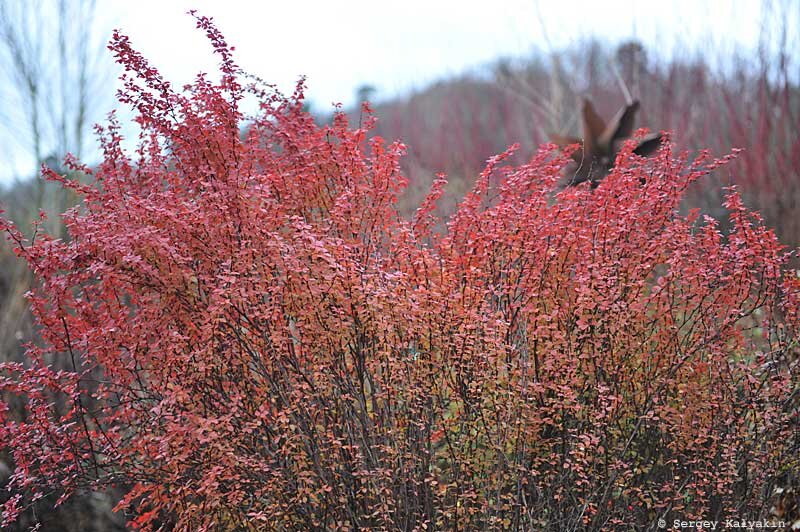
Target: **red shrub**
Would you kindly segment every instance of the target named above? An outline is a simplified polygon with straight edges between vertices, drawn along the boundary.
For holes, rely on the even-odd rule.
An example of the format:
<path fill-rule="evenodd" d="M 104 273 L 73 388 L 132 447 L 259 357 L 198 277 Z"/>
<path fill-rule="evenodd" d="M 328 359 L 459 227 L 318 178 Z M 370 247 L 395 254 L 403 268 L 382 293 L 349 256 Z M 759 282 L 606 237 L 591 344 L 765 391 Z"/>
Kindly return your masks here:
<path fill-rule="evenodd" d="M 126 155 L 114 120 L 102 133 L 105 158 L 88 187 L 67 182 L 84 196 L 82 207 L 65 213 L 69 241 L 40 236 L 28 242 L 8 222 L 2 224 L 40 281 L 30 300 L 40 326 L 43 347 L 29 347 L 29 365 L 3 364 L 0 389 L 26 401 L 22 415 L 1 409 L 0 442 L 16 467 L 10 486 L 18 495 L 6 504 L 4 520 L 46 493 L 125 486 L 131 489 L 119 507 L 131 512 L 133 525 L 146 529 L 162 524 L 179 529 L 434 529 L 643 527 L 660 517 L 761 516 L 771 484 L 797 450 L 797 403 L 791 394 L 798 367 L 787 362 L 797 323 L 797 279 L 782 280 L 783 251 L 772 233 L 730 191 L 727 204 L 735 226 L 724 239 L 711 221 L 676 213 L 687 185 L 721 163 L 705 157 L 690 164 L 667 149 L 645 162 L 624 148 L 613 171 L 595 191 L 582 187 L 553 191 L 566 158 L 546 146 L 525 166 L 499 167 L 505 155 L 492 160 L 441 235 L 432 211 L 445 183 L 440 179 L 412 222 L 399 217 L 394 202 L 407 183 L 397 169 L 404 147 L 373 138 L 366 150 L 366 129 L 351 130 L 341 114 L 332 126 L 318 127 L 302 109 L 302 85 L 291 98 L 251 86 L 263 105 L 241 136 L 239 103 L 246 93 L 225 42 L 206 18 L 197 19 L 223 60 L 219 85 L 202 78 L 178 94 L 118 34 L 111 48 L 132 76 L 120 97 L 138 109 L 143 133 L 135 156 Z"/>

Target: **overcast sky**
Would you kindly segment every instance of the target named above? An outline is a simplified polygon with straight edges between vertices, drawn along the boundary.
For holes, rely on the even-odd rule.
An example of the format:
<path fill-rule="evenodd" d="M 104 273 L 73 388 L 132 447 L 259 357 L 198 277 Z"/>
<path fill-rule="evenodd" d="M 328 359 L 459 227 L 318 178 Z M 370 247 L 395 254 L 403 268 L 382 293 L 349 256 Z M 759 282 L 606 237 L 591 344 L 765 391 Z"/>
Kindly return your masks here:
<path fill-rule="evenodd" d="M 404 0 L 399 2 L 356 0 L 256 1 L 230 0 L 102 0 L 98 2 L 97 35 L 106 35 L 116 26 L 129 36 L 133 44 L 169 79 L 179 85 L 191 80 L 197 71 L 215 72 L 215 60 L 207 41 L 186 13 L 190 8 L 213 17 L 236 51 L 238 62 L 245 69 L 289 91 L 300 75 L 308 76 L 308 96 L 318 110 L 335 102 L 352 103 L 357 86 L 367 83 L 376 87 L 378 99 L 405 93 L 440 78 L 479 67 L 499 57 L 523 57 L 538 49 L 546 52 L 592 36 L 615 42 L 635 37 L 669 55 L 675 50 L 711 50 L 722 57 L 735 47 L 753 48 L 759 41 L 765 18 L 780 16 L 759 0 L 664 0 L 658 3 L 639 0 L 572 1 L 562 0 L 498 0 L 492 1 L 448 0 Z M 0 151 L 0 182 L 31 173 L 34 165 L 20 152 Z M 787 5 L 800 14 L 800 0 L 771 2 Z M 107 109 L 98 110 L 100 120 Z M 111 97 L 105 107 L 115 105 Z"/>
<path fill-rule="evenodd" d="M 236 46 L 239 63 L 247 70 L 289 88 L 301 73 L 309 77 L 310 97 L 320 104 L 352 102 L 355 86 L 371 82 L 385 95 L 392 95 L 503 56 L 524 56 L 536 48 L 562 47 L 577 39 L 592 35 L 615 41 L 635 37 L 649 44 L 657 44 L 666 51 L 707 46 L 715 51 L 736 44 L 752 46 L 758 42 L 762 16 L 760 0 L 668 0 L 657 3 L 639 0 L 593 1 L 537 0 L 405 0 L 396 2 L 356 0 L 291 2 L 285 1 L 141 0 L 101 2 L 104 18 L 127 33 L 137 47 L 170 77 L 188 82 L 199 68 L 214 69 L 207 42 L 185 13 L 193 8 L 214 18 L 231 43 Z"/>

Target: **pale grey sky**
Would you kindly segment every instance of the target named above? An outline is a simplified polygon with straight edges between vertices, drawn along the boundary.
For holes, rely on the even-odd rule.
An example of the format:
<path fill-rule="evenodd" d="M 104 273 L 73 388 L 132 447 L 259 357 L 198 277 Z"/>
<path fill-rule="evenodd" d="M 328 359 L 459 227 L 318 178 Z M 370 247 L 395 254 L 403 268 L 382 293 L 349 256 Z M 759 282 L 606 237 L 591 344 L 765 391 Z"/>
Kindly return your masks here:
<path fill-rule="evenodd" d="M 129 36 L 133 44 L 169 79 L 179 85 L 191 80 L 198 71 L 215 72 L 216 61 L 206 40 L 186 12 L 192 8 L 213 18 L 236 50 L 237 62 L 247 70 L 290 91 L 300 74 L 308 76 L 308 97 L 319 110 L 335 102 L 352 103 L 356 87 L 365 82 L 376 86 L 378 99 L 400 94 L 440 78 L 485 64 L 500 56 L 523 57 L 536 48 L 546 51 L 592 36 L 615 42 L 635 37 L 669 55 L 674 50 L 706 49 L 724 55 L 735 47 L 753 48 L 759 42 L 765 18 L 780 16 L 770 5 L 787 5 L 800 14 L 800 0 L 664 0 L 658 3 L 633 0 L 580 1 L 510 0 L 478 1 L 464 0 L 404 0 L 400 2 L 356 0 L 256 1 L 234 0 L 98 0 L 97 33 L 107 34 L 116 26 Z M 32 174 L 33 163 L 21 150 L 0 150 L 0 182 Z M 101 120 L 107 109 L 97 110 L 96 118 Z M 107 108 L 116 105 L 110 97 Z"/>
<path fill-rule="evenodd" d="M 382 93 L 391 95 L 489 61 L 502 55 L 523 56 L 535 48 L 561 47 L 577 39 L 592 35 L 616 41 L 635 36 L 647 43 L 661 42 L 666 52 L 714 42 L 713 50 L 738 44 L 749 47 L 758 43 L 763 2 L 756 0 L 668 0 L 657 3 L 634 0 L 578 1 L 550 0 L 405 0 L 398 2 L 356 0 L 291 2 L 227 0 L 139 0 L 102 2 L 103 16 L 123 29 L 144 54 L 149 57 L 170 77 L 188 82 L 199 68 L 213 70 L 214 64 L 204 37 L 184 14 L 192 8 L 213 17 L 236 49 L 239 62 L 245 69 L 289 88 L 301 73 L 309 76 L 310 98 L 324 105 L 334 101 L 349 103 L 359 82 L 374 83 Z"/>

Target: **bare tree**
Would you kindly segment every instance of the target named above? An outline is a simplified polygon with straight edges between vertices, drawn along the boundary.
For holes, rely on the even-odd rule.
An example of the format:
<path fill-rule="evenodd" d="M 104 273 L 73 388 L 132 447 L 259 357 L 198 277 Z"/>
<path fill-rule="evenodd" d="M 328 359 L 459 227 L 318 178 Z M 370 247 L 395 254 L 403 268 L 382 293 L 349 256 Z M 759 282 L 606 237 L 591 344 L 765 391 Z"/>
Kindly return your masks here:
<path fill-rule="evenodd" d="M 4 158 L 17 162 L 15 169 L 0 161 L 1 178 L 15 177 L 17 181 L 37 175 L 41 163 L 58 168 L 68 152 L 80 158 L 86 154 L 92 124 L 100 118 L 104 102 L 109 101 L 112 92 L 109 88 L 110 61 L 104 47 L 107 37 L 97 31 L 95 0 L 0 0 L 0 99 L 3 103 L 0 112 L 0 138 L 4 147 Z M 55 186 L 49 186 L 38 178 L 27 192 L 31 195 L 16 204 L 24 220 L 41 209 L 54 214 L 61 212 L 70 204 L 70 196 Z M 60 234 L 59 220 L 53 216 L 47 228 Z"/>
<path fill-rule="evenodd" d="M 51 234 L 59 235 L 63 232 L 58 215 L 75 200 L 64 190 L 39 178 L 31 180 L 42 163 L 58 168 L 65 155 L 71 153 L 80 158 L 86 154 L 92 123 L 100 118 L 104 102 L 110 101 L 109 79 L 110 61 L 104 47 L 106 36 L 97 31 L 95 0 L 0 0 L 0 171 L 0 179 L 17 178 L 16 185 L 3 191 L 0 206 L 24 227 L 42 209 L 51 214 L 47 227 Z M 11 250 L 3 240 L 0 244 L 0 262 L 4 267 L 0 274 L 0 357 L 12 356 L 20 336 L 29 338 L 29 327 L 25 325 L 26 306 L 20 296 L 28 289 L 29 277 L 23 267 L 7 257 Z"/>
<path fill-rule="evenodd" d="M 49 156 L 59 156 L 69 152 L 79 157 L 83 154 L 92 121 L 97 119 L 90 110 L 97 109 L 98 100 L 109 97 L 103 94 L 102 87 L 108 85 L 108 59 L 103 47 L 107 37 L 96 33 L 96 0 L 0 0 L 0 74 L 4 77 L 3 94 L 5 106 L 0 125 L 36 163 L 41 163 Z"/>

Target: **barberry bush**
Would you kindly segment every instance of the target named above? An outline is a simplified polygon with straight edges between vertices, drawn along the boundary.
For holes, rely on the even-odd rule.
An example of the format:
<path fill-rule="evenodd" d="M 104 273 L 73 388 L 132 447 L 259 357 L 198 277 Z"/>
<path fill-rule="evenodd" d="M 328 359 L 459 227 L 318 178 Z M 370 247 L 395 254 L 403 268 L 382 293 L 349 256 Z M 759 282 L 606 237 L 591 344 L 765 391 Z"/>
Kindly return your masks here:
<path fill-rule="evenodd" d="M 1 225 L 39 281 L 29 298 L 42 340 L 27 347 L 27 362 L 0 365 L 0 445 L 15 467 L 2 517 L 6 527 L 43 496 L 64 500 L 81 491 L 125 488 L 117 510 L 127 512 L 132 527 L 144 530 L 284 530 L 337 529 L 424 530 L 654 528 L 659 518 L 765 517 L 772 486 L 798 467 L 797 373 L 798 279 L 781 269 L 788 255 L 755 213 L 746 210 L 734 189 L 726 197 L 734 229 L 723 238 L 713 219 L 678 213 L 686 187 L 726 161 L 703 155 L 692 161 L 665 146 L 652 160 L 638 158 L 627 144 L 610 175 L 597 187 L 557 188 L 569 155 L 545 145 L 526 165 L 504 165 L 510 151 L 492 159 L 449 222 L 433 215 L 447 181 L 440 175 L 412 220 L 401 217 L 395 205 L 407 182 L 398 169 L 405 146 L 369 136 L 372 118 L 352 129 L 343 114 L 321 127 L 303 109 L 303 85 L 289 97 L 241 74 L 223 37 L 208 18 L 196 18 L 221 60 L 221 81 L 203 77 L 177 91 L 118 33 L 110 47 L 127 71 L 119 100 L 136 108 L 141 131 L 137 150 L 127 153 L 115 118 L 100 130 L 105 160 L 95 169 L 70 164 L 93 177 L 88 185 L 47 174 L 82 195 L 82 204 L 63 215 L 69 237 L 61 241 L 40 233 L 29 240 L 8 221 Z M 245 116 L 241 102 L 254 97 L 261 103 L 255 116 Z"/>

